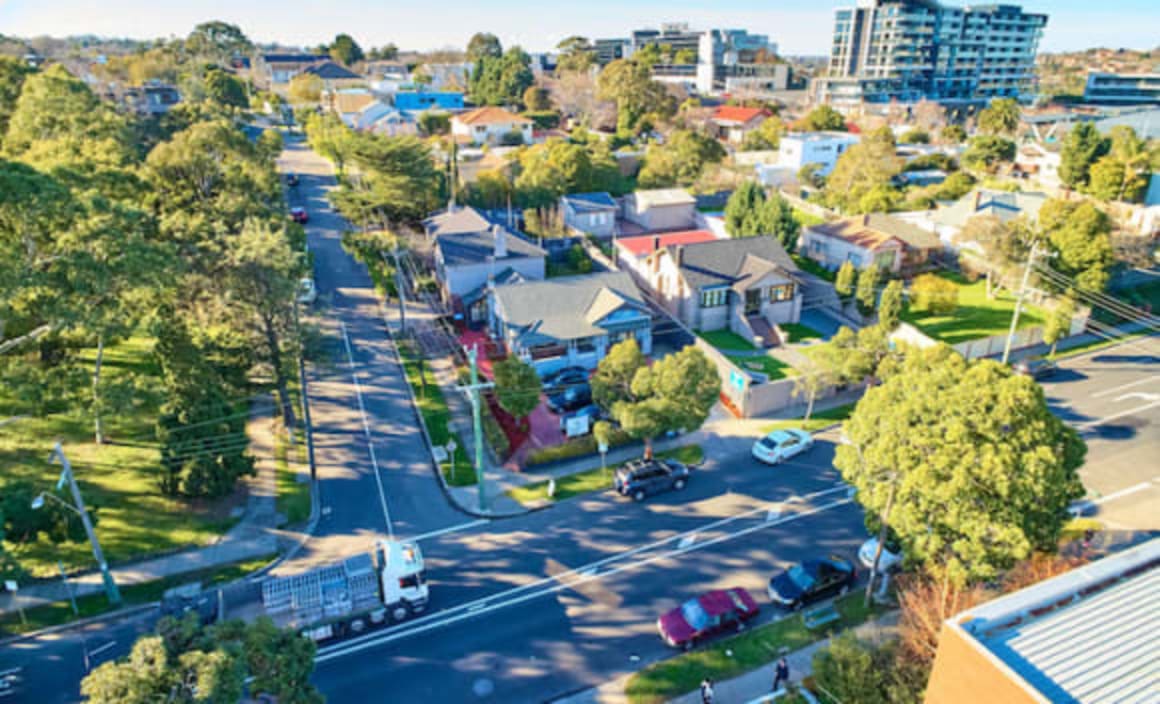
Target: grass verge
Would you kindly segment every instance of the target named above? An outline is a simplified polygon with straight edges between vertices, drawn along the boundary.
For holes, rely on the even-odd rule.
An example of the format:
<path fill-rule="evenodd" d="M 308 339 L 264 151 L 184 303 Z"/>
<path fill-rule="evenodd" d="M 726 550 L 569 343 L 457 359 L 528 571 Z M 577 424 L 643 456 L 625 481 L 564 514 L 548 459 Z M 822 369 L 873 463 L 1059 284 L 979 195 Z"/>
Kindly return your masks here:
<path fill-rule="evenodd" d="M 722 352 L 727 354 L 732 351 L 757 351 L 756 347 L 743 337 L 729 330 L 716 330 L 714 331 L 698 332 L 697 334 L 708 343 Z"/>
<path fill-rule="evenodd" d="M 822 339 L 824 334 L 807 325 L 800 323 L 785 323 L 778 326 L 787 334 L 789 343 L 797 343 L 811 339 Z"/>
<path fill-rule="evenodd" d="M 400 342 L 398 348 L 408 380 L 414 392 L 416 404 L 422 416 L 432 443 L 436 446 L 444 447 L 453 438 L 449 425 L 451 418 L 449 407 L 426 361 L 419 356 L 407 342 Z M 469 486 L 477 484 L 474 469 L 470 464 L 463 439 L 455 436 L 456 448 L 453 459 L 440 463 L 440 469 L 449 486 Z"/>
<path fill-rule="evenodd" d="M 797 428 L 811 432 L 815 432 L 847 419 L 856 405 L 852 403 L 813 413 L 808 421 L 801 419 L 789 419 L 773 421 L 762 430 L 766 433 L 781 429 Z"/>
<path fill-rule="evenodd" d="M 537 505 L 545 501 L 554 502 L 597 491 L 605 490 L 611 487 L 614 465 L 606 468 L 597 467 L 556 478 L 556 491 L 553 497 L 548 497 L 548 481 L 539 482 L 508 490 L 507 495 L 524 505 Z M 703 450 L 699 445 L 691 444 L 656 453 L 657 458 L 671 458 L 686 464 L 699 464 L 704 458 Z"/>
<path fill-rule="evenodd" d="M 254 559 L 177 575 L 145 583 L 121 586 L 119 590 L 125 606 L 143 605 L 160 600 L 165 591 L 176 586 L 201 581 L 203 588 L 236 580 L 245 576 L 263 567 L 277 557 L 276 553 Z M 79 618 L 86 618 L 99 615 L 112 610 L 103 592 L 76 598 L 78 615 L 74 615 L 69 601 L 54 602 L 25 610 L 23 622 L 19 613 L 6 613 L 0 616 L 0 635 L 11 636 L 64 624 Z"/>
<path fill-rule="evenodd" d="M 737 676 L 775 660 L 783 649 L 795 651 L 847 628 L 856 626 L 887 610 L 878 606 L 864 607 L 862 593 L 854 592 L 833 602 L 841 618 L 825 627 L 812 630 L 806 628 L 800 615 L 792 615 L 776 622 L 754 628 L 733 637 L 716 642 L 711 645 L 651 665 L 629 677 L 625 693 L 632 704 L 659 704 L 696 689 L 705 677 L 720 682 Z"/>
<path fill-rule="evenodd" d="M 959 275 L 941 271 L 937 275 L 956 284 L 958 288 L 957 308 L 949 314 L 937 314 L 927 311 L 914 311 L 908 306 L 901 316 L 902 320 L 915 326 L 928 336 L 951 345 L 1007 333 L 1016 301 L 1006 290 L 991 298 L 986 295 L 987 285 L 984 279 L 971 283 Z M 1037 307 L 1025 304 L 1020 315 L 1018 328 L 1022 329 L 1043 325 L 1046 319 L 1045 313 Z"/>
<path fill-rule="evenodd" d="M 310 481 L 300 481 L 301 469 L 305 468 L 308 473 L 305 455 L 306 450 L 304 437 L 296 431 L 297 438 L 294 447 L 290 447 L 283 432 L 275 433 L 275 453 L 277 488 L 276 506 L 278 511 L 285 517 L 287 524 L 293 525 L 305 522 L 310 516 L 311 506 Z M 295 456 L 292 464 L 290 454 Z"/>

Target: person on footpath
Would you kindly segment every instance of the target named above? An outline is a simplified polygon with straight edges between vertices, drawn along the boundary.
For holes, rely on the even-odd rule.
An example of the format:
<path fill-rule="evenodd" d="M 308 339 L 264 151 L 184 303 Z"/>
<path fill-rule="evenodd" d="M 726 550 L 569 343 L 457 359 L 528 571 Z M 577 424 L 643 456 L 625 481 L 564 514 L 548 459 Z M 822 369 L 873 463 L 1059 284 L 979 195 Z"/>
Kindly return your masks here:
<path fill-rule="evenodd" d="M 777 692 L 782 684 L 789 682 L 789 668 L 788 663 L 785 657 L 781 657 L 777 662 L 775 668 L 775 676 L 772 687 L 772 691 Z"/>
<path fill-rule="evenodd" d="M 712 682 L 709 678 L 706 678 L 701 681 L 700 688 L 701 698 L 702 704 L 713 704 L 714 694 Z"/>

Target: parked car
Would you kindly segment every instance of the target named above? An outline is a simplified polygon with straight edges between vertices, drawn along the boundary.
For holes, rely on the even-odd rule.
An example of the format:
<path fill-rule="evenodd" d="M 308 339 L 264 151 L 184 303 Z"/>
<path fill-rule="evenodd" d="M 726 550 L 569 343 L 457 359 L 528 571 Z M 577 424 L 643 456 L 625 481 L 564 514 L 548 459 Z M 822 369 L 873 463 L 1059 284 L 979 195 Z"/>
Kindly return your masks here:
<path fill-rule="evenodd" d="M 1013 364 L 1013 369 L 1016 373 L 1038 379 L 1049 377 L 1055 374 L 1058 370 L 1058 365 L 1052 361 L 1044 358 L 1023 359 Z"/>
<path fill-rule="evenodd" d="M 888 538 L 879 557 L 879 572 L 886 572 L 901 568 L 903 557 L 901 546 L 895 540 Z M 862 565 L 868 569 L 873 569 L 874 558 L 878 545 L 878 537 L 871 537 L 859 548 L 858 557 Z"/>
<path fill-rule="evenodd" d="M 569 386 L 556 393 L 549 394 L 547 400 L 548 408 L 554 413 L 560 414 L 577 410 L 592 403 L 591 388 L 586 384 L 581 385 Z"/>
<path fill-rule="evenodd" d="M 309 218 L 305 208 L 299 206 L 295 206 L 290 208 L 290 216 L 293 221 L 297 223 L 304 224 L 308 222 Z"/>
<path fill-rule="evenodd" d="M 546 375 L 542 380 L 542 385 L 545 392 L 551 394 L 572 386 L 587 384 L 588 380 L 588 370 L 581 367 L 566 367 Z"/>
<path fill-rule="evenodd" d="M 569 413 L 565 414 L 560 417 L 560 427 L 562 430 L 566 428 L 568 421 L 574 418 L 584 417 L 588 417 L 589 429 L 598 420 L 602 419 L 603 411 L 596 404 L 589 404 Z"/>
<path fill-rule="evenodd" d="M 299 176 L 295 173 L 289 173 L 286 178 L 287 185 L 291 187 L 296 187 L 299 183 Z"/>
<path fill-rule="evenodd" d="M 749 592 L 743 588 L 735 587 L 722 590 L 714 590 L 688 601 L 658 618 L 657 626 L 662 639 L 670 646 L 688 649 L 707 636 L 726 630 L 741 630 L 746 622 L 756 617 L 761 608 Z"/>
<path fill-rule="evenodd" d="M 794 565 L 788 569 L 773 576 L 769 581 L 768 594 L 773 602 L 785 608 L 796 609 L 808 603 L 839 594 L 845 594 L 856 581 L 856 570 L 850 562 L 841 558 L 832 556 L 821 560 L 807 560 Z"/>
<path fill-rule="evenodd" d="M 308 305 L 314 303 L 317 297 L 317 291 L 314 280 L 308 277 L 299 280 L 299 289 L 296 298 L 297 302 L 303 304 Z"/>
<path fill-rule="evenodd" d="M 690 474 L 689 468 L 681 463 L 670 459 L 654 460 L 636 460 L 626 463 L 616 470 L 614 477 L 614 488 L 620 494 L 631 497 L 636 501 L 643 501 L 646 496 L 670 490 L 682 490 L 687 484 Z"/>
<path fill-rule="evenodd" d="M 753 445 L 752 454 L 755 459 L 768 464 L 775 464 L 789 459 L 813 447 L 814 441 L 810 433 L 799 429 L 786 429 L 784 430 L 775 430 L 759 440 Z"/>

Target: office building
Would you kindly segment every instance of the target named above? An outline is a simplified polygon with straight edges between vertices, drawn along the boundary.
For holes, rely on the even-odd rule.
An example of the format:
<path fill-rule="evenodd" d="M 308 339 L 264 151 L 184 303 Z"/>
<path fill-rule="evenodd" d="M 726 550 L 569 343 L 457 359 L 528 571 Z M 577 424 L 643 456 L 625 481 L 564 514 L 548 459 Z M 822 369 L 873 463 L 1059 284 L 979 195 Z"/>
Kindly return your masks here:
<path fill-rule="evenodd" d="M 1134 74 L 1120 74 L 1100 72 L 1091 72 L 1088 76 L 1084 93 L 1085 102 L 1106 105 L 1160 105 L 1160 73 Z"/>
<path fill-rule="evenodd" d="M 814 94 L 817 101 L 851 105 L 863 102 L 911 102 L 926 99 L 952 105 L 989 102 L 992 98 L 1010 97 L 1029 100 L 1034 90 L 1036 52 L 1048 16 L 1024 12 L 1016 5 L 995 4 L 960 7 L 945 6 L 931 0 L 859 0 L 856 7 L 836 9 L 832 49 L 828 75 L 814 81 Z"/>

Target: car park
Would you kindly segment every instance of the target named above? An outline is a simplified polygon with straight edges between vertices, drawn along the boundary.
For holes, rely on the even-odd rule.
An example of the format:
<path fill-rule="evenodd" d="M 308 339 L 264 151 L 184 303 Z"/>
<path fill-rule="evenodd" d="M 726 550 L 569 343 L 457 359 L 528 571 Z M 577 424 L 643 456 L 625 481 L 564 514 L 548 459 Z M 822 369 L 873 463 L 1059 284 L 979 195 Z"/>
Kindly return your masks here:
<path fill-rule="evenodd" d="M 839 557 L 832 556 L 824 559 L 803 561 L 771 577 L 768 588 L 768 594 L 774 603 L 784 608 L 796 610 L 809 603 L 837 595 L 845 594 L 855 583 L 857 573 L 852 563 Z"/>
<path fill-rule="evenodd" d="M 592 403 L 592 396 L 590 387 L 586 383 L 582 385 L 569 386 L 556 393 L 549 394 L 547 400 L 548 407 L 553 413 L 560 414 L 578 410 Z"/>
<path fill-rule="evenodd" d="M 1036 379 L 1046 378 L 1055 374 L 1058 370 L 1058 365 L 1052 361 L 1044 358 L 1023 359 L 1013 364 L 1013 370 L 1018 374 L 1030 377 Z"/>
<path fill-rule="evenodd" d="M 814 444 L 814 440 L 808 432 L 798 429 L 774 430 L 759 440 L 753 445 L 752 454 L 755 459 L 768 464 L 776 464 L 787 460 L 812 448 Z"/>
<path fill-rule="evenodd" d="M 879 572 L 888 572 L 901 568 L 903 557 L 901 546 L 895 541 L 888 538 L 879 557 L 879 562 L 878 566 Z M 859 562 L 868 569 L 873 569 L 875 555 L 879 542 L 877 537 L 870 537 L 860 548 L 858 554 Z"/>
<path fill-rule="evenodd" d="M 290 208 L 290 216 L 293 221 L 300 224 L 304 224 L 308 222 L 309 218 L 305 208 L 298 206 Z"/>
<path fill-rule="evenodd" d="M 748 591 L 739 587 L 710 591 L 662 615 L 657 622 L 658 631 L 665 643 L 673 647 L 688 649 L 712 634 L 730 630 L 741 630 L 745 623 L 758 615 L 760 606 Z"/>
<path fill-rule="evenodd" d="M 629 462 L 617 469 L 614 478 L 614 487 L 617 492 L 636 501 L 643 501 L 647 496 L 671 490 L 683 490 L 687 484 L 690 474 L 689 467 L 674 460 L 642 459 Z"/>

